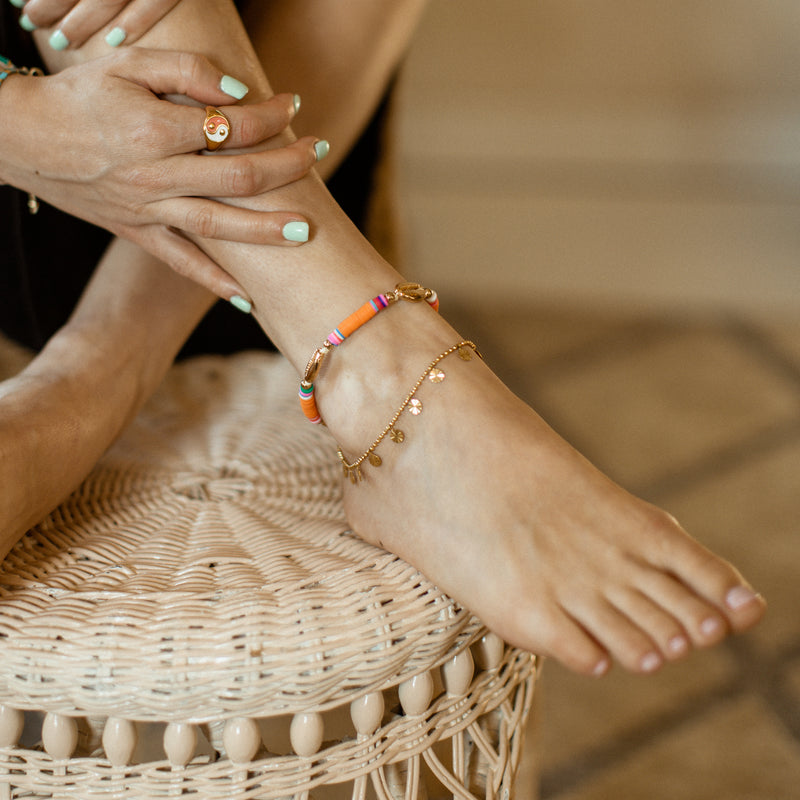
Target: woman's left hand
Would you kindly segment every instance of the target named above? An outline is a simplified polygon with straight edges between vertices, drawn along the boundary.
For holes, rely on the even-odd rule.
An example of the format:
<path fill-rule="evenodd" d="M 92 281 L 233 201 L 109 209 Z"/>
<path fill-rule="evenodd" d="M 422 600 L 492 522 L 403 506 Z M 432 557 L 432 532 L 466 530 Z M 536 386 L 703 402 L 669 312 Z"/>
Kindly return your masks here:
<path fill-rule="evenodd" d="M 29 0 L 24 6 L 24 12 L 30 21 L 40 28 L 55 28 L 50 44 L 59 50 L 80 47 L 94 34 L 105 29 L 106 42 L 115 47 L 123 43 L 132 43 L 142 36 L 174 7 L 180 0 Z"/>

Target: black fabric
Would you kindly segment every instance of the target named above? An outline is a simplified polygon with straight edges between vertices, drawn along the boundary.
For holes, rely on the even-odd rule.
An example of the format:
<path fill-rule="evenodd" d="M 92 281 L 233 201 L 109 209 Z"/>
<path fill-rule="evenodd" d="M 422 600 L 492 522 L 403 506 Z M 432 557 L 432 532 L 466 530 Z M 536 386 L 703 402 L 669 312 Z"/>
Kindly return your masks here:
<path fill-rule="evenodd" d="M 61 212 L 43 202 L 36 216 L 27 213 L 27 194 L 8 186 L 0 186 L 0 330 L 13 339 L 37 351 L 66 322 L 111 238 L 107 232 Z M 386 112 L 384 102 L 361 138 L 329 183 L 333 195 L 357 226 L 363 231 Z M 272 345 L 253 319 L 224 302 L 217 302 L 182 348 L 180 357 L 205 353 L 230 353 L 246 349 L 271 349 Z M 41 61 L 30 37 L 18 24 L 19 11 L 7 2 L 0 2 L 0 54 L 7 56 L 17 65 L 36 66 Z"/>

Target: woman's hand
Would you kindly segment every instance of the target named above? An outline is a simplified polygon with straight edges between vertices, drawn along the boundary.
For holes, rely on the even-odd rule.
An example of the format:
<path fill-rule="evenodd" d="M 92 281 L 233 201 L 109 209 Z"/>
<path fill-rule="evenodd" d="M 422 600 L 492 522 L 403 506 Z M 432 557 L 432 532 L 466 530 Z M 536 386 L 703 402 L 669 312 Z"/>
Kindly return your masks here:
<path fill-rule="evenodd" d="M 107 42 L 112 46 L 134 42 L 171 10 L 180 0 L 29 0 L 24 6 L 24 11 L 30 21 L 40 28 L 56 28 L 52 41 L 57 50 L 69 47 L 79 47 L 96 32 L 104 29 Z"/>
<path fill-rule="evenodd" d="M 45 77 L 9 76 L 0 90 L 0 112 L 10 123 L 8 136 L 0 137 L 0 180 L 34 194 L 50 204 L 130 240 L 221 297 L 244 296 L 240 287 L 195 245 L 180 233 L 252 243 L 292 245 L 283 232 L 289 222 L 307 223 L 302 215 L 286 212 L 259 212 L 228 205 L 208 198 L 252 196 L 305 176 L 316 162 L 315 139 L 309 137 L 281 147 L 242 153 L 203 154 L 205 109 L 164 100 L 161 95 L 183 95 L 201 103 L 218 106 L 230 120 L 231 132 L 224 146 L 231 149 L 254 146 L 283 132 L 296 112 L 292 95 L 279 95 L 266 102 L 243 107 L 227 105 L 233 99 L 219 88 L 223 74 L 202 56 L 131 48 Z"/>

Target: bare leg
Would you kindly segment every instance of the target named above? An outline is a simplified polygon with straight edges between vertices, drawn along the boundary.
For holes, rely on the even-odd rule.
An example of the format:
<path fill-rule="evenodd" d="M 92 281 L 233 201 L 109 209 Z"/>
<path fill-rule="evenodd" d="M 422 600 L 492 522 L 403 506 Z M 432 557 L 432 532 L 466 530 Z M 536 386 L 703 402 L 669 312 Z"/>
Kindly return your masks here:
<path fill-rule="evenodd" d="M 407 441 L 385 454 L 383 467 L 368 469 L 365 483 L 345 488 L 349 520 L 361 535 L 407 558 L 509 640 L 534 651 L 553 656 L 582 673 L 603 674 L 613 657 L 630 670 L 648 672 L 696 647 L 717 643 L 727 632 L 744 630 L 760 619 L 765 606 L 733 568 L 694 542 L 671 517 L 624 492 L 586 462 L 504 387 L 481 362 L 447 361 L 447 380 L 435 390 L 425 386 L 425 412 L 407 425 Z M 303 250 L 273 251 L 249 245 L 208 242 L 208 251 L 252 294 L 259 322 L 299 370 L 328 332 L 366 299 L 392 287 L 401 277 L 369 247 L 335 206 L 317 179 L 312 177 L 248 202 L 256 208 L 302 207 L 316 224 L 316 236 Z M 361 453 L 381 430 L 427 362 L 461 338 L 446 322 L 423 305 L 397 304 L 332 355 L 319 382 L 319 406 L 329 427 L 349 456 Z M 142 44 L 200 51 L 250 83 L 253 100 L 271 91 L 244 31 L 227 0 L 185 0 Z"/>

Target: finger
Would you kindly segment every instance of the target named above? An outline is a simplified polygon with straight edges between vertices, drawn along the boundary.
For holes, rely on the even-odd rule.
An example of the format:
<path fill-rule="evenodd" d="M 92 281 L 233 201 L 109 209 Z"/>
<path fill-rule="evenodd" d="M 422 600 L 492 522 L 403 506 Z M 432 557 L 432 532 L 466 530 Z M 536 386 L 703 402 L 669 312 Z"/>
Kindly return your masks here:
<path fill-rule="evenodd" d="M 249 88 L 232 76 L 226 75 L 203 56 L 191 53 L 131 48 L 119 52 L 119 57 L 111 69 L 115 75 L 145 87 L 155 94 L 178 94 L 187 96 L 203 104 L 218 105 L 241 99 L 247 94 Z"/>
<path fill-rule="evenodd" d="M 294 95 L 283 93 L 261 103 L 244 106 L 222 105 L 217 107 L 230 122 L 230 135 L 225 141 L 225 148 L 240 148 L 253 146 L 272 138 L 285 130 L 291 122 L 299 104 Z M 197 151 L 207 148 L 203 128 L 206 111 L 181 105 L 176 109 L 175 122 L 177 128 L 174 135 L 176 144 L 180 147 L 181 152 Z"/>
<path fill-rule="evenodd" d="M 162 193 L 167 191 L 173 196 L 179 194 L 198 197 L 248 197 L 280 187 L 297 180 L 307 174 L 317 162 L 313 137 L 306 137 L 296 142 L 276 149 L 244 154 L 237 154 L 220 157 L 193 155 L 178 156 L 169 160 L 170 170 L 161 173 Z"/>
<path fill-rule="evenodd" d="M 298 245 L 308 240 L 309 222 L 301 215 L 285 211 L 268 212 L 232 207 L 210 199 L 180 197 L 158 204 L 159 219 L 173 228 L 204 238 L 267 245 Z"/>
<path fill-rule="evenodd" d="M 57 23 L 57 29 L 50 35 L 49 44 L 53 49 L 61 50 L 80 47 L 88 39 L 113 19 L 124 7 L 129 0 L 103 0 L 103 2 L 89 2 L 81 0 Z"/>
<path fill-rule="evenodd" d="M 132 44 L 164 17 L 180 0 L 131 0 L 115 19 L 105 37 L 106 42 L 112 47 L 116 47 L 122 44 Z"/>
<path fill-rule="evenodd" d="M 227 273 L 196 245 L 175 232 L 160 226 L 147 226 L 128 230 L 125 235 L 181 275 L 204 287 L 220 298 L 230 302 L 238 308 L 249 313 L 250 299 L 244 289 Z"/>
<path fill-rule="evenodd" d="M 38 27 L 49 27 L 63 18 L 77 2 L 77 0 L 29 0 L 24 6 L 25 16 L 34 24 Z"/>

